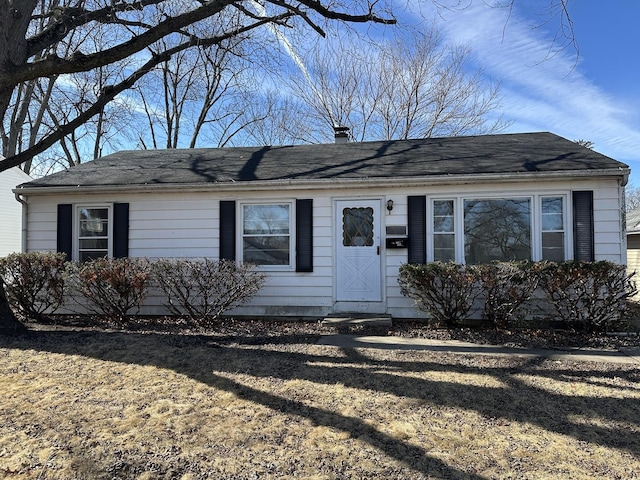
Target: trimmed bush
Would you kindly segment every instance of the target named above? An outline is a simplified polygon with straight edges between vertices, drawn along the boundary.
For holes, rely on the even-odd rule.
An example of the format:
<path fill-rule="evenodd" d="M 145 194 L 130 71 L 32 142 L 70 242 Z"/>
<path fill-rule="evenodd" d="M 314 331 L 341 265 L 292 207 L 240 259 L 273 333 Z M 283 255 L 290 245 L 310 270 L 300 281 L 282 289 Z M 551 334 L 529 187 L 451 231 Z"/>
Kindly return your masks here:
<path fill-rule="evenodd" d="M 15 313 L 26 319 L 41 321 L 45 319 L 47 315 L 55 312 L 64 302 L 65 285 L 64 276 L 64 269 L 65 255 L 60 253 L 35 252 L 31 253 L 14 253 L 0 259 L 0 277 L 5 286 L 8 302 Z"/>
<path fill-rule="evenodd" d="M 188 316 L 198 324 L 203 325 L 215 321 L 226 311 L 247 302 L 256 294 L 263 285 L 266 278 L 263 273 L 256 271 L 255 266 L 247 263 L 237 264 L 233 261 L 221 260 L 215 261 L 206 258 L 202 260 L 179 259 L 173 260 L 158 260 L 152 263 L 153 277 L 166 297 L 165 305 L 172 314 L 180 316 Z"/>
<path fill-rule="evenodd" d="M 534 309 L 550 317 L 551 323 L 562 324 L 567 328 L 586 332 L 607 331 L 624 326 L 626 309 L 629 301 L 636 292 L 636 287 L 625 266 L 606 261 L 590 262 L 577 262 L 571 261 L 556 263 L 544 262 L 496 262 L 491 264 L 464 266 L 459 264 L 434 262 L 426 265 L 403 265 L 400 269 L 399 280 L 403 294 L 415 300 L 418 308 L 428 313 L 439 323 L 448 327 L 453 327 L 468 322 L 470 312 L 478 299 L 483 301 L 483 319 L 494 328 L 507 328 L 517 317 L 532 318 Z"/>
<path fill-rule="evenodd" d="M 596 262 L 563 262 L 559 263 L 541 262 L 538 266 L 541 286 L 559 318 L 571 328 L 582 331 L 608 331 L 621 325 L 628 300 L 636 293 L 636 286 L 632 279 L 633 274 L 627 274 L 625 266 L 606 261 Z"/>
<path fill-rule="evenodd" d="M 83 301 L 80 305 L 90 312 L 108 319 L 119 324 L 125 324 L 131 315 L 137 314 L 146 296 L 150 278 L 150 264 L 148 260 L 143 258 L 122 258 L 114 259 L 100 258 L 88 262 L 68 264 L 67 272 L 69 280 L 73 285 L 75 291 Z"/>
<path fill-rule="evenodd" d="M 540 277 L 536 273 L 535 264 L 527 261 L 493 262 L 489 264 L 476 265 L 474 271 L 478 275 L 478 279 L 483 291 L 484 304 L 483 319 L 494 328 L 505 329 L 521 314 L 525 314 L 524 310 L 526 302 L 530 300 L 539 283 Z"/>
<path fill-rule="evenodd" d="M 449 328 L 459 326 L 468 320 L 469 314 L 481 292 L 478 286 L 478 276 L 474 266 L 467 266 L 451 262 L 434 262 L 426 264 L 404 264 L 400 268 L 398 281 L 401 287 L 402 294 L 414 300 L 418 309 L 429 314 L 436 322 Z"/>

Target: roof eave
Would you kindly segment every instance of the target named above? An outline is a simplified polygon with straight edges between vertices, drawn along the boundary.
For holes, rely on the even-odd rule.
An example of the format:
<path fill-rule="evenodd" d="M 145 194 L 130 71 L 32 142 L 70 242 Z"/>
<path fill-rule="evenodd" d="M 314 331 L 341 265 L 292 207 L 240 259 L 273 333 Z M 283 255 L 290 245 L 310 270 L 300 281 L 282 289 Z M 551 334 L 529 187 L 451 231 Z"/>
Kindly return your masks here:
<path fill-rule="evenodd" d="M 263 180 L 196 183 L 180 183 L 105 185 L 47 186 L 22 187 L 14 189 L 13 192 L 20 195 L 101 193 L 120 192 L 137 192 L 186 190 L 193 191 L 256 191 L 271 190 L 275 187 L 280 189 L 291 190 L 300 188 L 337 189 L 369 188 L 378 186 L 391 187 L 429 186 L 446 184 L 457 185 L 470 183 L 489 182 L 529 181 L 533 178 L 540 179 L 586 179 L 600 177 L 618 177 L 622 179 L 622 185 L 626 184 L 630 172 L 630 168 L 617 168 L 615 169 L 571 170 L 548 172 L 520 172 L 485 174 L 450 174 L 415 177 L 385 177 L 306 179 Z"/>

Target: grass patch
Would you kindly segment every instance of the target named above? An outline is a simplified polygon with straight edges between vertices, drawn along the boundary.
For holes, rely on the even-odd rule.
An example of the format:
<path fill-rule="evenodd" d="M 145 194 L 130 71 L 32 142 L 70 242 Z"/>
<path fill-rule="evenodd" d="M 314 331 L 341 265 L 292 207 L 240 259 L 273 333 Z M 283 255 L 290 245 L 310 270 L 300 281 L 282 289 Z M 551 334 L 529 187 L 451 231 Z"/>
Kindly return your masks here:
<path fill-rule="evenodd" d="M 434 352 L 341 349 L 315 345 L 313 336 L 283 335 L 257 341 L 253 336 L 187 335 L 93 331 L 40 331 L 21 338 L 0 338 L 0 477 L 23 479 L 101 479 L 300 478 L 321 479 L 352 478 L 457 478 L 480 479 L 513 478 L 637 478 L 640 468 L 640 375 L 633 365 L 460 355 Z"/>

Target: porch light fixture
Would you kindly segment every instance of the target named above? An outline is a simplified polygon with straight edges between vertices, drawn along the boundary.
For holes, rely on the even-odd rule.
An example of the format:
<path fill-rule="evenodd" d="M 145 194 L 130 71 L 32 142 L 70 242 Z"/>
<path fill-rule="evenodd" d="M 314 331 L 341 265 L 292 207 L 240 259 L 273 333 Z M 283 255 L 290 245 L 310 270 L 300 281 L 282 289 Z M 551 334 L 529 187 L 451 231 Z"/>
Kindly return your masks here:
<path fill-rule="evenodd" d="M 386 208 L 390 214 L 393 209 L 393 204 L 394 204 L 393 200 L 389 199 L 386 204 Z"/>

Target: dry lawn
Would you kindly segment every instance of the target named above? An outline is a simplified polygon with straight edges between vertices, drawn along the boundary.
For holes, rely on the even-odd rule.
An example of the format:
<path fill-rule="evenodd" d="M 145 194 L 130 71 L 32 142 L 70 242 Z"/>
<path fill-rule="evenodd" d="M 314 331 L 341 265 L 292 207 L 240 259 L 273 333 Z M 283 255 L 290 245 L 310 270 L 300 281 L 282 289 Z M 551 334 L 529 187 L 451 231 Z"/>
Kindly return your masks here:
<path fill-rule="evenodd" d="M 439 352 L 391 351 L 370 349 L 350 350 L 315 345 L 316 337 L 295 335 L 258 339 L 251 336 L 191 335 L 58 330 L 37 332 L 25 338 L 0 338 L 0 478 L 17 479 L 259 479 L 292 478 L 317 479 L 406 479 L 439 478 L 495 479 L 518 478 L 537 479 L 640 478 L 640 375 L 634 366 L 458 355 Z"/>

